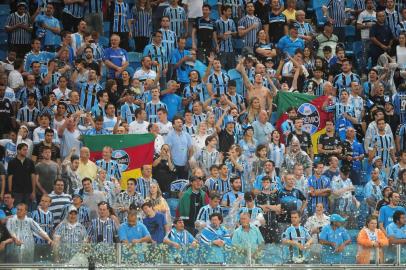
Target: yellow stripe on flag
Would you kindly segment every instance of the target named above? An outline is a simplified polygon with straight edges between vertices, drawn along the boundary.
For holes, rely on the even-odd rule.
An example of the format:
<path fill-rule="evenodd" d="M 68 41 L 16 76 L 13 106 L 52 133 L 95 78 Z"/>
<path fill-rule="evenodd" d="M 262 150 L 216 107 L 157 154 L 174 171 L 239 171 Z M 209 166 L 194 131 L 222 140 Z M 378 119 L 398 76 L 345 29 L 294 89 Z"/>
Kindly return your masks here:
<path fill-rule="evenodd" d="M 121 184 L 122 191 L 127 189 L 127 181 L 129 178 L 133 178 L 137 179 L 137 178 L 141 177 L 141 168 L 135 168 L 137 169 L 129 170 L 128 170 L 122 173 Z"/>
<path fill-rule="evenodd" d="M 314 154 L 317 154 L 318 152 L 318 140 L 319 136 L 325 133 L 325 128 L 322 129 L 315 133 L 311 135 L 312 144 L 313 146 Z"/>

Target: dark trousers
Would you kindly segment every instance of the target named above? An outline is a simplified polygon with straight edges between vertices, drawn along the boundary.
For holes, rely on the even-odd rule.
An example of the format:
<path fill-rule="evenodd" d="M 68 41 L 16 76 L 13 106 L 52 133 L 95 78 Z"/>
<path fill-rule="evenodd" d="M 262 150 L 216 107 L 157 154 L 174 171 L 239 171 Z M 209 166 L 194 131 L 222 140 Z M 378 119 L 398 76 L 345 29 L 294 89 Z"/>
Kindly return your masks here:
<path fill-rule="evenodd" d="M 188 171 L 186 167 L 187 166 L 176 166 L 175 164 L 176 169 L 176 173 L 175 171 L 177 177 L 179 178 L 177 179 L 188 179 Z"/>
<path fill-rule="evenodd" d="M 150 37 L 143 37 L 139 36 L 141 37 L 134 37 L 135 45 L 135 51 L 141 53 L 142 53 L 145 47 L 149 42 Z"/>
<path fill-rule="evenodd" d="M 36 209 L 36 201 L 32 201 L 30 198 L 31 193 L 13 193 L 14 197 L 14 204 L 15 206 L 19 204 L 19 203 L 23 203 L 27 205 L 28 207 L 28 211 L 30 212 Z"/>
<path fill-rule="evenodd" d="M 82 18 L 76 18 L 69 14 L 64 12 L 62 15 L 62 19 L 63 29 L 67 31 L 69 31 L 73 33 L 77 32 L 78 28 L 78 25 Z"/>
<path fill-rule="evenodd" d="M 222 69 L 223 67 L 226 71 L 227 70 L 235 68 L 236 64 L 236 58 L 235 60 L 236 53 L 234 52 L 219 52 L 219 59 L 222 64 Z"/>
<path fill-rule="evenodd" d="M 128 52 L 130 51 L 129 44 L 129 33 L 127 32 L 113 32 L 113 33 L 118 35 L 119 37 L 120 35 L 120 43 L 119 47 L 124 49 Z"/>

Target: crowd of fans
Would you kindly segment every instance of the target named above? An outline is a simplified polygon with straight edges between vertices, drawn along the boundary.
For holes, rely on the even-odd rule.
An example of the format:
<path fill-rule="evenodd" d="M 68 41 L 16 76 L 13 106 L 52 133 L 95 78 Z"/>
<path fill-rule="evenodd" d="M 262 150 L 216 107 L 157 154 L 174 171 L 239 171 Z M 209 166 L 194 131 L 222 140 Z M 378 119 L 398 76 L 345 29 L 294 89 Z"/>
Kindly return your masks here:
<path fill-rule="evenodd" d="M 39 0 L 35 1 L 10 1 L 10 13 L 5 25 L 9 45 L 6 59 L 0 61 L 0 185 L 0 248 L 8 261 L 31 260 L 39 256 L 47 257 L 47 244 L 71 256 L 79 251 L 75 245 L 85 243 L 123 244 L 137 246 L 146 243 L 168 246 L 174 259 L 185 247 L 196 250 L 195 258 L 204 248 L 208 263 L 226 263 L 226 247 L 237 247 L 258 254 L 266 244 L 281 243 L 285 248 L 287 261 L 293 263 L 309 262 L 309 256 L 320 256 L 323 263 L 341 263 L 345 249 L 352 241 L 347 229 L 357 229 L 357 263 L 394 262 L 393 250 L 383 253 L 383 247 L 406 243 L 406 5 L 404 1 L 386 0 L 326 0 L 317 19 L 311 11 L 312 4 L 320 1 L 288 0 L 224 0 L 214 1 L 192 0 L 114 0 Z M 122 181 L 123 166 L 114 159 L 114 149 L 107 145 L 103 148 L 101 160 L 89 160 L 90 151 L 82 142 L 83 135 L 140 134 L 151 133 L 155 136 L 155 156 L 152 164 L 141 166 L 142 177 Z M 324 98 L 323 109 L 331 116 L 315 146 L 295 107 L 287 108 L 288 119 L 277 129 L 274 117 L 277 109 L 276 98 L 280 92 L 297 92 Z M 352 55 L 347 48 L 355 44 L 360 46 L 360 53 Z M 348 37 L 348 29 L 356 29 L 351 42 Z"/>

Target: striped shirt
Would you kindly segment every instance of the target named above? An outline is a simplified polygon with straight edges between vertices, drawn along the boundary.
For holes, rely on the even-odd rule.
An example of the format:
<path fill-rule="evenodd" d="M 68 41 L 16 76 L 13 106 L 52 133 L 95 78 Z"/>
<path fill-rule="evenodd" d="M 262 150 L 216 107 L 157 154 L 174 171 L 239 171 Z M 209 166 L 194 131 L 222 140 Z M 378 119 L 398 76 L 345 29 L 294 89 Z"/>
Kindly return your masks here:
<path fill-rule="evenodd" d="M 79 3 L 74 3 L 70 4 L 65 4 L 63 11 L 65 13 L 69 14 L 74 17 L 77 18 L 83 18 L 84 14 L 85 7 L 83 4 Z"/>
<path fill-rule="evenodd" d="M 158 45 L 156 45 L 153 43 L 149 44 L 144 48 L 143 56 L 150 56 L 152 60 L 152 61 L 156 61 L 159 62 L 162 69 L 166 68 L 168 64 L 168 61 L 166 49 L 163 45 L 164 44 Z M 156 66 L 154 66 L 153 69 L 155 71 L 157 70 Z"/>
<path fill-rule="evenodd" d="M 227 92 L 228 84 L 229 80 L 230 82 L 230 78 L 228 74 L 221 71 L 219 72 L 221 73 L 212 72 L 214 73 L 210 74 L 207 80 L 207 82 L 211 84 L 213 93 L 218 95 L 219 96 L 226 93 Z"/>
<path fill-rule="evenodd" d="M 333 86 L 338 89 L 340 94 L 342 89 L 350 89 L 350 86 L 351 82 L 359 82 L 357 83 L 361 84 L 360 76 L 354 73 L 350 72 L 349 74 L 339 73 L 341 74 L 336 75 L 333 81 Z"/>
<path fill-rule="evenodd" d="M 166 30 L 162 28 L 160 30 L 162 33 L 162 45 L 165 49 L 166 51 L 166 59 L 169 61 L 171 58 L 172 53 L 177 46 L 177 35 L 174 31 L 167 29 Z"/>
<path fill-rule="evenodd" d="M 82 224 L 85 228 L 88 228 L 90 225 L 90 211 L 88 207 L 84 205 L 81 205 L 78 209 L 77 207 L 78 213 L 77 221 Z M 63 208 L 62 213 L 61 220 L 63 220 L 67 217 L 69 209 L 72 205 L 68 204 Z"/>
<path fill-rule="evenodd" d="M 397 36 L 397 26 L 399 25 L 401 16 L 400 16 L 399 12 L 395 10 L 391 11 L 387 9 L 385 9 L 385 13 L 386 23 L 387 24 L 391 31 L 393 36 Z"/>
<path fill-rule="evenodd" d="M 209 190 L 214 190 L 218 192 L 218 193 L 222 195 L 230 191 L 231 191 L 231 185 L 229 179 L 229 177 L 228 176 L 226 180 L 224 180 L 220 178 L 216 179 L 216 180 L 209 188 Z"/>
<path fill-rule="evenodd" d="M 254 208 L 249 208 L 244 206 L 239 209 L 237 216 L 237 221 L 239 221 L 241 212 L 242 213 L 249 213 L 250 215 L 250 220 L 253 221 L 255 220 L 257 216 L 261 213 L 263 213 L 262 209 L 256 206 L 252 207 Z"/>
<path fill-rule="evenodd" d="M 393 101 L 394 109 L 396 114 L 399 115 L 401 125 L 402 123 L 406 123 L 406 92 L 404 91 L 398 91 L 393 97 Z"/>
<path fill-rule="evenodd" d="M 333 25 L 336 27 L 343 27 L 345 24 L 346 15 L 345 10 L 345 0 L 330 0 L 327 4 L 329 16 L 331 18 L 335 21 Z"/>
<path fill-rule="evenodd" d="M 119 3 L 118 1 L 115 1 L 113 13 L 113 20 L 111 23 L 112 32 L 121 32 L 119 33 L 125 32 L 129 32 L 128 21 L 128 20 L 132 19 L 132 13 L 128 4 L 124 2 Z"/>
<path fill-rule="evenodd" d="M 392 165 L 391 171 L 390 169 L 389 179 L 392 179 L 396 184 L 399 180 L 399 172 L 405 169 L 406 169 L 406 165 L 405 167 L 401 167 L 401 165 L 400 163 L 396 163 L 393 167 Z"/>
<path fill-rule="evenodd" d="M 185 11 L 183 7 L 178 6 L 174 7 L 170 6 L 164 10 L 163 16 L 165 16 L 169 17 L 170 21 L 170 29 L 174 32 L 175 32 L 177 36 L 183 36 L 186 32 L 186 30 L 184 26 L 184 22 L 187 20 L 187 16 Z"/>
<path fill-rule="evenodd" d="M 401 21 L 401 23 L 400 21 L 396 27 L 396 37 L 399 37 L 400 33 L 405 32 L 406 32 L 406 21 Z"/>
<path fill-rule="evenodd" d="M 243 169 L 243 171 L 241 171 L 237 170 L 236 166 L 232 163 L 230 159 L 228 159 L 224 162 L 228 169 L 229 175 L 236 175 L 240 177 L 241 179 L 241 185 L 242 183 L 241 189 L 244 193 L 246 190 L 246 172 L 248 172 L 248 165 L 245 160 L 241 157 L 239 157 L 236 161 Z"/>
<path fill-rule="evenodd" d="M 241 112 L 242 108 L 242 105 L 245 105 L 245 101 L 243 96 L 239 94 L 236 94 L 232 96 L 233 95 L 227 94 L 226 94 L 228 98 L 233 104 L 237 106 L 239 112 Z"/>
<path fill-rule="evenodd" d="M 232 207 L 234 203 L 240 195 L 242 198 L 244 195 L 244 193 L 239 191 L 235 193 L 233 190 L 231 190 L 223 195 L 222 199 L 222 203 L 225 203 L 227 207 Z"/>
<path fill-rule="evenodd" d="M 0 141 L 0 145 L 4 147 L 5 152 L 4 157 L 4 168 L 7 170 L 9 162 L 16 157 L 17 153 L 17 148 L 16 143 L 15 143 L 10 139 L 3 139 L 1 140 Z"/>
<path fill-rule="evenodd" d="M 257 27 L 251 30 L 244 36 L 242 38 L 245 46 L 253 47 L 254 45 L 257 41 L 257 33 L 262 27 L 261 21 L 258 17 L 254 16 L 247 15 L 245 16 L 239 20 L 238 24 L 238 28 L 241 29 L 247 29 L 253 25 L 257 23 Z"/>
<path fill-rule="evenodd" d="M 226 32 L 236 32 L 236 27 L 234 21 L 231 19 L 224 20 L 223 18 L 220 18 L 216 21 L 215 26 L 216 31 L 219 35 L 223 35 Z M 221 39 L 219 42 L 219 51 L 222 52 L 232 52 L 234 51 L 232 41 L 232 36 L 228 35 L 225 39 Z"/>
<path fill-rule="evenodd" d="M 93 106 L 97 103 L 97 92 L 101 91 L 103 88 L 97 83 L 89 82 L 87 82 L 82 84 L 80 94 L 81 92 L 80 102 L 81 106 L 87 111 L 90 111 Z"/>
<path fill-rule="evenodd" d="M 117 226 L 113 220 L 109 218 L 105 220 L 101 220 L 100 218 L 96 218 L 91 221 L 91 225 L 89 227 L 87 231 L 90 242 L 95 243 L 103 243 L 112 244 L 116 241 L 113 240 L 118 236 Z"/>
<path fill-rule="evenodd" d="M 390 168 L 392 165 L 392 161 L 390 151 L 394 149 L 395 147 L 394 141 L 392 136 L 387 134 L 381 135 L 378 133 L 372 137 L 372 139 L 368 148 L 369 151 L 371 151 L 375 148 L 376 152 L 374 157 L 379 157 L 382 159 L 383 165 L 386 168 Z"/>
<path fill-rule="evenodd" d="M 42 92 L 41 90 L 42 95 L 47 95 L 51 92 L 56 88 L 60 77 L 61 77 L 61 73 L 57 72 L 55 72 L 51 74 L 51 77 L 48 83 L 42 85 Z M 40 73 L 42 74 L 40 76 L 42 83 L 44 79 L 48 74 L 48 72 L 44 73 Z"/>
<path fill-rule="evenodd" d="M 101 0 L 89 0 L 86 2 L 88 2 L 86 7 L 85 14 L 100 13 L 102 13 L 103 3 L 103 1 Z"/>
<path fill-rule="evenodd" d="M 353 105 L 354 111 L 354 115 L 357 119 L 360 124 L 362 121 L 362 112 L 364 108 L 365 102 L 363 98 L 359 96 L 356 97 L 352 95 L 351 94 L 349 99 L 352 105 Z"/>
<path fill-rule="evenodd" d="M 406 123 L 400 125 L 397 130 L 396 132 L 396 136 L 399 136 L 400 140 L 400 150 L 406 150 Z"/>
<path fill-rule="evenodd" d="M 211 165 L 219 165 L 220 163 L 220 159 L 219 161 L 220 155 L 220 153 L 215 149 L 214 149 L 210 152 L 205 148 L 207 147 L 203 147 L 200 152 L 198 157 L 197 158 L 197 162 L 200 168 L 201 168 L 204 170 L 206 174 L 209 173 Z"/>
<path fill-rule="evenodd" d="M 199 101 L 203 102 L 207 99 L 205 97 L 207 92 L 206 87 L 204 83 L 199 83 L 194 86 L 192 86 L 189 84 L 184 87 L 183 93 L 183 97 L 186 98 L 192 97 L 193 94 L 196 94 L 197 98 L 196 100 Z M 192 108 L 192 102 L 191 102 L 186 106 L 191 112 Z"/>
<path fill-rule="evenodd" d="M 157 103 L 151 101 L 146 104 L 145 109 L 146 112 L 148 117 L 148 121 L 151 123 L 155 123 L 158 121 L 157 112 L 158 114 L 158 109 L 163 108 L 167 110 L 168 110 L 167 105 L 164 103 L 160 101 Z"/>
<path fill-rule="evenodd" d="M 284 158 L 285 149 L 285 145 L 281 143 L 280 145 L 277 145 L 273 143 L 268 144 L 269 152 L 268 158 L 274 162 L 276 168 L 281 168 Z"/>
<path fill-rule="evenodd" d="M 20 108 L 17 114 L 17 120 L 19 123 L 26 122 L 31 122 L 36 123 L 37 121 L 37 119 L 40 113 L 40 111 L 35 107 L 32 109 L 31 109 L 27 106 L 22 107 L 24 108 Z"/>
<path fill-rule="evenodd" d="M 57 226 L 55 230 L 54 237 L 59 235 L 60 239 L 60 242 L 64 244 L 65 245 L 70 246 L 74 248 L 78 246 L 73 245 L 75 244 L 79 244 L 84 243 L 87 239 L 88 237 L 86 229 L 84 225 L 78 222 L 74 224 L 71 224 L 67 222 L 62 222 Z"/>
<path fill-rule="evenodd" d="M 141 194 L 142 198 L 145 200 L 146 197 L 149 196 L 151 182 L 157 183 L 158 182 L 154 179 L 147 180 L 142 177 L 138 178 L 137 177 L 136 187 L 136 191 Z"/>
<path fill-rule="evenodd" d="M 152 32 L 152 12 L 150 9 L 149 11 L 143 8 L 137 9 L 137 8 L 136 4 L 132 9 L 132 14 L 134 21 L 134 36 L 137 37 L 150 37 Z"/>
<path fill-rule="evenodd" d="M 192 244 L 195 239 L 194 238 L 187 230 L 178 231 L 176 228 L 172 228 L 171 230 L 165 238 L 169 239 L 171 241 L 181 245 L 184 246 L 188 247 L 188 245 Z"/>
<path fill-rule="evenodd" d="M 92 116 L 95 118 L 99 116 L 104 116 L 102 117 L 106 116 L 105 109 L 105 107 L 104 106 L 100 106 L 100 104 L 97 104 L 92 107 L 90 113 L 91 111 Z"/>
<path fill-rule="evenodd" d="M 203 114 L 203 113 L 199 115 L 193 114 L 192 119 L 193 119 L 192 122 L 193 120 L 193 125 L 197 127 L 200 123 L 206 120 L 206 114 Z"/>
<path fill-rule="evenodd" d="M 71 196 L 68 194 L 62 193 L 59 195 L 53 191 L 48 195 L 51 197 L 52 201 L 50 207 L 49 205 L 49 210 L 52 212 L 54 220 L 54 224 L 55 226 L 59 224 L 61 222 L 62 212 L 65 206 L 71 204 Z"/>
<path fill-rule="evenodd" d="M 315 33 L 311 25 L 312 24 L 310 24 L 306 22 L 300 23 L 296 21 L 295 24 L 298 30 L 298 35 L 308 36 L 312 36 Z"/>
<path fill-rule="evenodd" d="M 220 206 L 213 208 L 209 205 L 206 205 L 201 208 L 200 209 L 198 214 L 196 218 L 196 221 L 201 221 L 207 223 L 207 224 L 210 223 L 210 215 L 214 213 L 222 213 L 222 210 Z"/>
<path fill-rule="evenodd" d="M 82 105 L 78 104 L 67 104 L 67 113 L 72 114 L 73 114 L 78 111 L 80 111 L 78 110 L 84 111 L 84 107 Z"/>
<path fill-rule="evenodd" d="M 141 194 L 136 192 L 132 195 L 129 194 L 128 191 L 124 191 L 119 194 L 118 194 L 116 199 L 117 201 L 117 205 L 120 207 L 124 207 L 128 208 L 129 206 L 133 205 L 140 208 L 144 202 L 144 200 Z M 122 212 L 118 211 L 118 216 L 119 218 L 122 223 L 127 216 L 127 212 Z"/>
<path fill-rule="evenodd" d="M 230 6 L 232 10 L 231 18 L 238 18 L 239 16 L 238 11 L 239 7 L 241 9 L 243 9 L 244 5 L 242 4 L 244 4 L 242 0 L 220 0 L 217 2 L 217 6 L 218 5 Z"/>
<path fill-rule="evenodd" d="M 120 109 L 121 118 L 123 119 L 129 124 L 134 121 L 135 121 L 135 114 L 134 114 L 136 109 L 140 107 L 139 106 L 135 104 L 130 104 L 126 103 L 122 105 Z"/>
<path fill-rule="evenodd" d="M 353 117 L 355 117 L 355 111 L 353 105 L 349 102 L 346 104 L 339 102 L 334 102 L 333 104 L 326 107 L 326 111 L 330 112 L 335 111 L 335 121 L 337 121 L 341 118 L 342 118 L 344 113 L 346 113 Z"/>
<path fill-rule="evenodd" d="M 30 216 L 34 221 L 38 223 L 42 230 L 43 229 L 49 236 L 53 234 L 52 233 L 54 226 L 53 215 L 51 211 L 44 212 L 42 209 L 38 208 L 38 209 L 32 212 Z M 45 244 L 48 242 L 47 241 L 35 235 L 34 240 L 36 244 Z"/>
<path fill-rule="evenodd" d="M 331 188 L 331 184 L 330 180 L 326 176 L 322 175 L 318 178 L 314 175 L 308 178 L 308 185 L 309 189 L 310 187 L 316 190 L 322 189 Z M 319 203 L 323 203 L 325 209 L 328 211 L 328 196 L 311 196 L 309 193 L 309 210 L 312 215 L 314 213 L 316 209 L 316 205 Z"/>
<path fill-rule="evenodd" d="M 300 225 L 297 228 L 292 225 L 286 229 L 282 234 L 282 240 L 288 240 L 293 241 L 302 245 L 305 245 L 308 240 L 312 238 L 311 237 L 307 229 L 304 227 Z M 284 252 L 287 259 L 292 260 L 296 257 L 300 257 L 304 256 L 304 251 L 295 246 L 285 246 L 284 248 Z"/>
<path fill-rule="evenodd" d="M 16 99 L 22 102 L 22 106 L 26 106 L 28 101 L 28 96 L 30 93 L 34 93 L 35 94 L 37 99 L 37 103 L 36 105 L 39 109 L 40 107 L 40 103 L 42 96 L 40 90 L 36 87 L 35 86 L 31 89 L 24 87 L 17 92 L 16 95 Z"/>
<path fill-rule="evenodd" d="M 30 44 L 31 40 L 31 32 L 25 29 L 21 28 L 17 28 L 15 29 L 9 33 L 9 43 L 12 44 Z M 21 17 L 17 12 L 13 12 L 15 13 L 10 14 L 6 22 L 6 26 L 12 27 L 18 24 L 23 24 L 30 25 L 30 17 L 28 13 L 24 13 Z"/>
<path fill-rule="evenodd" d="M 187 126 L 186 124 L 184 125 L 183 126 L 183 131 L 187 132 L 190 135 L 194 135 L 196 132 L 196 127 L 195 125 Z"/>
<path fill-rule="evenodd" d="M 120 167 L 116 161 L 114 160 L 106 161 L 103 159 L 96 161 L 96 165 L 106 171 L 106 179 L 107 181 L 111 181 L 112 176 L 113 177 L 119 181 L 121 180 L 121 171 Z"/>

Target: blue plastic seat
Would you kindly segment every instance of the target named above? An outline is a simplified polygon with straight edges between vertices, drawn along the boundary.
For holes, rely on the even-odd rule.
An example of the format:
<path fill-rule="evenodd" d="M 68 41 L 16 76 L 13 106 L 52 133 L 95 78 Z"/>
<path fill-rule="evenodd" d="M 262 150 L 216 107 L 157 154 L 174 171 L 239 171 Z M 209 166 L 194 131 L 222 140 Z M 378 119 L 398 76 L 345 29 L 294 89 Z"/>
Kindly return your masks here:
<path fill-rule="evenodd" d="M 8 40 L 8 34 L 4 31 L 0 31 L 0 45 L 2 45 L 7 44 Z"/>
<path fill-rule="evenodd" d="M 129 52 L 128 55 L 129 60 L 128 58 L 128 60 L 130 63 L 133 62 L 140 62 L 139 53 L 133 52 Z"/>
<path fill-rule="evenodd" d="M 229 75 L 231 80 L 243 79 L 242 78 L 241 73 L 239 72 L 235 69 L 231 69 L 228 71 L 228 75 Z"/>
<path fill-rule="evenodd" d="M 8 16 L 11 12 L 9 5 L 5 4 L 1 4 L 0 7 L 0 15 L 4 15 Z"/>

